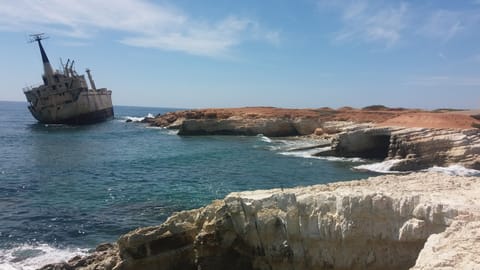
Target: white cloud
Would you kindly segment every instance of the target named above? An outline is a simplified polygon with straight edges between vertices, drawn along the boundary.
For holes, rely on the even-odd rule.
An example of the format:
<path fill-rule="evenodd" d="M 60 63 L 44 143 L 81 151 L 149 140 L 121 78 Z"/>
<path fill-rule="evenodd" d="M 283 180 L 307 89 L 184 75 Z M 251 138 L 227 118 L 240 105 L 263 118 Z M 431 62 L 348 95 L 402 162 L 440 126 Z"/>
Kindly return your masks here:
<path fill-rule="evenodd" d="M 343 26 L 342 30 L 336 34 L 335 41 L 351 41 L 357 39 L 363 40 L 365 42 L 375 42 L 384 44 L 388 47 L 395 45 L 402 37 L 402 31 L 407 27 L 407 16 L 408 8 L 407 4 L 403 3 L 393 5 L 386 3 L 366 1 L 343 1 L 321 0 L 319 5 L 322 9 L 326 7 L 333 8 L 340 11 L 341 15 L 341 19 Z"/>
<path fill-rule="evenodd" d="M 0 0 L 0 30 L 7 31 L 46 32 L 52 35 L 60 35 L 80 39 L 90 39 L 100 34 L 104 31 L 114 31 L 123 36 L 120 41 L 131 46 L 151 47 L 166 50 L 180 51 L 196 55 L 219 56 L 227 54 L 231 48 L 247 40 L 258 40 L 271 43 L 278 43 L 278 32 L 264 30 L 253 20 L 231 16 L 215 22 L 195 20 L 177 8 L 164 4 L 158 4 L 148 0 L 108 0 L 103 1 L 87 0 L 78 1 L 70 0 Z"/>
<path fill-rule="evenodd" d="M 446 42 L 461 35 L 466 36 L 470 36 L 477 35 L 480 24 L 480 10 L 477 8 L 458 7 L 455 9 L 442 9 L 433 7 L 421 2 L 410 3 L 380 0 L 316 0 L 321 11 L 329 10 L 333 10 L 339 13 L 339 18 L 342 25 L 340 29 L 335 35 L 334 40 L 343 42 L 360 41 L 371 43 L 384 44 L 388 47 L 394 46 L 402 40 L 411 40 L 415 35 Z M 480 0 L 475 1 L 480 4 Z"/>
<path fill-rule="evenodd" d="M 462 13 L 458 12 L 443 10 L 437 10 L 428 18 L 424 26 L 420 29 L 420 33 L 426 35 L 427 37 L 438 38 L 447 41 L 456 36 L 459 32 L 463 30 L 465 24 L 462 20 Z"/>

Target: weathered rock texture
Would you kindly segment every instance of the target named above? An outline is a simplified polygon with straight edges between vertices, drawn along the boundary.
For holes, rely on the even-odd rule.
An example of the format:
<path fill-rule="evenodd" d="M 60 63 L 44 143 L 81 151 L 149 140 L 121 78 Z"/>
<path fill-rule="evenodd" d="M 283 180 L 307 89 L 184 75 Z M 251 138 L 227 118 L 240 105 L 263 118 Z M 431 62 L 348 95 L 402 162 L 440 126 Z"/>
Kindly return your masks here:
<path fill-rule="evenodd" d="M 312 134 L 316 128 L 320 126 L 321 123 L 318 119 L 310 117 L 304 117 L 288 118 L 290 117 L 260 118 L 248 119 L 241 117 L 231 117 L 227 119 L 200 119 L 194 120 L 190 119 L 184 120 L 179 130 L 179 135 L 251 135 L 264 134 L 265 136 L 278 137 L 304 135 Z"/>
<path fill-rule="evenodd" d="M 322 156 L 358 157 L 385 160 L 398 160 L 390 170 L 407 171 L 426 169 L 435 166 L 446 166 L 454 164 L 459 164 L 468 168 L 480 170 L 480 128 L 471 128 L 480 122 L 475 116 L 461 114 L 424 112 L 396 109 L 384 109 L 380 106 L 373 106 L 367 110 L 357 110 L 349 108 L 334 110 L 328 108 L 314 109 L 285 109 L 266 107 L 261 107 L 226 109 L 209 109 L 174 112 L 146 120 L 153 125 L 179 129 L 179 135 L 252 135 L 263 134 L 270 137 L 278 137 L 316 134 L 325 137 L 332 138 L 331 150 L 317 153 Z"/>
<path fill-rule="evenodd" d="M 118 252 L 115 266 L 103 263 L 107 258 L 92 260 L 92 264 L 69 268 L 64 264 L 65 269 L 145 269 L 281 269 L 409 269 L 480 269 L 480 179 L 476 177 L 456 177 L 430 173 L 419 173 L 401 176 L 384 176 L 363 180 L 281 190 L 279 189 L 234 193 L 203 208 L 176 213 L 160 226 L 136 229 L 118 239 Z"/>
<path fill-rule="evenodd" d="M 337 134 L 332 139 L 331 151 L 322 152 L 317 155 L 330 156 L 358 157 L 397 160 L 390 170 L 403 171 L 408 171 L 425 169 L 435 166 L 446 166 L 454 164 L 460 164 L 468 168 L 480 170 L 480 130 L 475 128 L 469 129 L 444 129 L 422 128 L 380 127 L 369 124 L 358 124 L 350 122 L 326 122 L 323 129 Z"/>
<path fill-rule="evenodd" d="M 347 109 L 335 110 L 329 108 L 309 109 L 287 109 L 268 107 L 248 107 L 244 108 L 216 109 L 193 110 L 173 112 L 162 115 L 152 118 L 145 119 L 144 122 L 156 126 L 179 129 L 179 135 L 252 135 L 263 134 L 270 137 L 305 135 L 312 134 L 324 121 L 343 120 L 350 120 L 358 122 L 382 122 L 386 120 L 394 118 L 405 112 L 404 110 L 389 109 L 381 112 L 377 111 Z"/>
<path fill-rule="evenodd" d="M 254 135 L 261 133 L 270 136 L 286 136 L 283 134 L 303 135 L 313 133 L 318 124 L 330 121 L 351 121 L 357 123 L 363 123 L 367 122 L 390 126 L 434 128 L 455 128 L 462 129 L 480 126 L 480 120 L 467 112 L 464 114 L 448 112 L 428 112 L 416 110 L 397 108 L 388 108 L 381 106 L 370 106 L 360 110 L 346 107 L 336 110 L 328 108 L 308 109 L 288 109 L 269 107 L 258 107 L 205 109 L 171 112 L 151 118 L 144 119 L 145 122 L 155 126 L 180 129 L 180 134 L 189 135 L 222 134 L 236 135 Z"/>

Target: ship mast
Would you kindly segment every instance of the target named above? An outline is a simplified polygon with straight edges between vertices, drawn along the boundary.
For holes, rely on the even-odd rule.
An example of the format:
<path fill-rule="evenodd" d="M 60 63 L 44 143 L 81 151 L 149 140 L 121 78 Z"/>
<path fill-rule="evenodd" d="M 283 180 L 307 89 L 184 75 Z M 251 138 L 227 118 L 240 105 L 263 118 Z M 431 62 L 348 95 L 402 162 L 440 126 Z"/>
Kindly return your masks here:
<path fill-rule="evenodd" d="M 46 84 L 51 84 L 49 83 L 53 82 L 53 77 L 54 73 L 51 65 L 43 47 L 41 41 L 42 40 L 49 38 L 44 36 L 44 32 L 39 34 L 34 34 L 30 35 L 31 37 L 30 41 L 31 43 L 36 42 L 38 42 L 39 47 L 42 58 L 42 60 L 44 68 L 44 76 Z"/>

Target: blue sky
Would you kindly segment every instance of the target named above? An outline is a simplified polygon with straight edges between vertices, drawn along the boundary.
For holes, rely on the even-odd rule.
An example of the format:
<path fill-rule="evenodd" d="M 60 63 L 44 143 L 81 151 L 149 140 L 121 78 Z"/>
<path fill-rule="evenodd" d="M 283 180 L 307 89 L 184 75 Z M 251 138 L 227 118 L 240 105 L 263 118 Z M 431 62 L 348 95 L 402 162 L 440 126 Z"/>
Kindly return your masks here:
<path fill-rule="evenodd" d="M 58 68 L 59 59 L 75 58 L 77 71 L 90 68 L 98 87 L 106 87 L 113 90 L 113 100 L 115 105 L 127 105 L 188 108 L 207 107 L 262 106 L 295 107 L 349 106 L 360 107 L 374 104 L 432 109 L 444 107 L 480 108 L 480 0 L 450 1 L 408 1 L 248 0 L 161 1 L 145 0 L 78 0 L 0 0 L 0 100 L 24 100 L 21 88 L 41 82 L 41 59 L 37 46 L 26 42 L 29 33 L 46 32 L 50 38 L 44 41 L 44 46 L 53 65 Z"/>

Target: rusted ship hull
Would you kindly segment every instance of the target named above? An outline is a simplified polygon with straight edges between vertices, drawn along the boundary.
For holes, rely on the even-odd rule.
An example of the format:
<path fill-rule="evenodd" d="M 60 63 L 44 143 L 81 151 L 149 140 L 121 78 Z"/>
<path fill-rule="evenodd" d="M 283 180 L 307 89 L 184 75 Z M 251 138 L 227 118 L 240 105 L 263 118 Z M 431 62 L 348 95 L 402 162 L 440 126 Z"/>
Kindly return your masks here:
<path fill-rule="evenodd" d="M 113 108 L 107 108 L 109 109 L 105 109 L 88 113 L 73 116 L 73 117 L 68 118 L 60 120 L 54 120 L 50 122 L 47 122 L 42 120 L 36 119 L 40 122 L 48 124 L 61 124 L 78 125 L 82 125 L 98 123 L 103 122 L 107 120 L 113 119 L 114 115 L 114 113 Z"/>
<path fill-rule="evenodd" d="M 40 105 L 41 101 L 39 99 L 36 106 L 32 104 L 29 108 L 30 112 L 39 122 L 47 124 L 89 124 L 96 123 L 108 120 L 114 118 L 114 113 L 111 98 L 111 91 L 85 91 L 81 91 L 76 101 L 69 102 L 62 102 L 45 105 Z"/>

